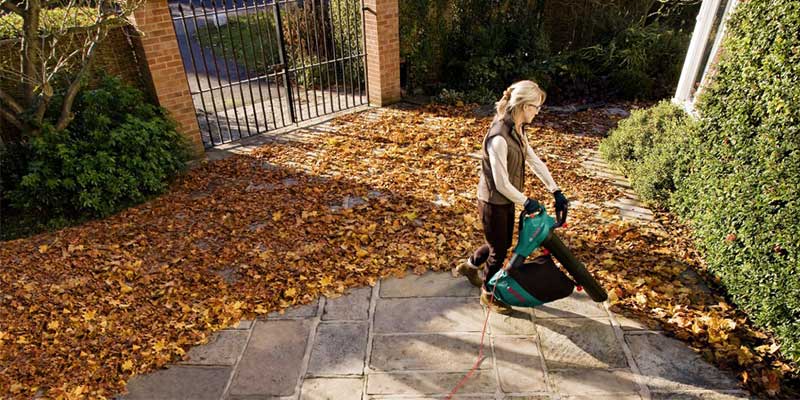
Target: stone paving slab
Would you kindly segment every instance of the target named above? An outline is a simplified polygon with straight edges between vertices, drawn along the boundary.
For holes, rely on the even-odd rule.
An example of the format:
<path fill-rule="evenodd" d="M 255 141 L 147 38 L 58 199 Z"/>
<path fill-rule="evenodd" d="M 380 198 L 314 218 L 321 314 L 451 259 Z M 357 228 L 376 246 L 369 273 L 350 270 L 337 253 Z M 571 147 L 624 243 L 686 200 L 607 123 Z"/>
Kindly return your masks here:
<path fill-rule="evenodd" d="M 608 313 L 604 309 L 601 304 L 595 302 L 584 292 L 575 291 L 570 296 L 533 309 L 535 318 L 580 318 L 587 317 L 591 318 L 600 317 L 608 317 Z"/>
<path fill-rule="evenodd" d="M 413 396 L 409 397 L 408 395 L 393 396 L 375 395 L 367 395 L 365 399 L 368 400 L 446 400 L 448 395 Z M 450 400 L 496 400 L 496 396 L 493 394 L 461 395 L 457 394 Z M 549 397 L 545 397 L 541 400 L 549 399 Z"/>
<path fill-rule="evenodd" d="M 396 299 L 378 299 L 374 319 L 374 328 L 376 333 L 419 332 L 481 332 L 484 320 L 484 312 L 477 299 L 469 298 L 400 298 Z"/>
<path fill-rule="evenodd" d="M 642 400 L 642 396 L 635 394 L 613 394 L 609 395 L 605 394 L 590 394 L 592 395 L 569 396 L 562 396 L 560 400 Z"/>
<path fill-rule="evenodd" d="M 188 365 L 218 365 L 233 366 L 236 362 L 244 349 L 249 332 L 242 330 L 223 330 L 213 334 L 207 344 L 192 348 L 187 354 L 188 360 L 180 363 Z"/>
<path fill-rule="evenodd" d="M 530 308 L 526 308 L 514 307 L 512 313 L 508 315 L 503 315 L 495 313 L 491 313 L 489 317 L 489 330 L 493 336 L 506 335 L 536 335 L 536 329 L 532 319 L 532 312 Z"/>
<path fill-rule="evenodd" d="M 301 373 L 303 359 L 310 328 L 310 322 L 303 320 L 276 320 L 274 321 L 257 321 L 254 325 L 251 338 L 240 362 L 230 388 L 230 395 L 235 396 L 246 396 L 250 395 L 269 396 L 285 396 L 294 394 L 297 381 Z"/>
<path fill-rule="evenodd" d="M 383 298 L 406 298 L 410 297 L 414 298 L 425 297 L 476 297 L 480 296 L 480 289 L 473 286 L 463 278 L 455 280 L 449 272 L 432 272 L 422 275 L 409 274 L 403 278 L 389 278 L 381 282 L 380 296 Z"/>
<path fill-rule="evenodd" d="M 551 372 L 551 376 L 558 392 L 565 395 L 580 396 L 587 396 L 593 399 L 595 394 L 607 394 L 638 395 L 639 387 L 634 374 L 629 370 L 581 369 L 570 369 Z"/>
<path fill-rule="evenodd" d="M 254 321 L 252 320 L 243 320 L 233 327 L 232 327 L 228 329 L 241 330 L 247 330 L 251 329 L 252 326 Z"/>
<path fill-rule="evenodd" d="M 122 398 L 126 400 L 215 400 L 221 397 L 232 370 L 230 367 L 203 367 L 173 366 L 167 369 L 163 369 L 147 375 L 134 377 L 128 384 L 127 389 L 129 393 Z"/>
<path fill-rule="evenodd" d="M 340 297 L 326 300 L 324 311 L 322 317 L 323 320 L 366 320 L 368 317 L 368 312 L 372 287 L 354 289 L 348 294 Z"/>
<path fill-rule="evenodd" d="M 363 321 L 362 323 L 323 323 L 318 326 L 314 344 L 312 348 L 307 374 L 313 376 L 340 375 L 359 375 L 363 373 L 365 353 L 367 345 L 368 325 Z"/>
<path fill-rule="evenodd" d="M 409 276 L 415 285 L 405 286 L 389 282 L 389 289 L 381 288 L 388 280 L 377 283 L 376 287 L 357 289 L 344 296 L 290 309 L 284 314 L 242 323 L 214 334 L 210 343 L 189 350 L 190 362 L 132 379 L 126 399 L 312 400 L 325 399 L 395 400 L 444 399 L 476 361 L 485 314 L 464 278 L 437 273 L 429 281 Z M 535 309 L 517 308 L 511 317 L 490 313 L 483 362 L 454 399 L 613 400 L 727 400 L 748 398 L 747 393 L 739 392 L 734 378 L 706 363 L 685 345 L 649 329 L 635 320 L 616 315 L 611 318 L 605 309 L 590 301 L 585 294 L 575 293 L 570 298 Z M 442 296 L 442 290 L 464 284 L 463 296 Z M 629 359 L 639 371 L 643 374 L 637 377 L 629 368 Z M 406 290 L 418 290 L 419 297 L 408 297 Z M 652 396 L 640 393 L 646 383 Z M 412 288 L 427 285 L 438 289 Z M 610 322 L 620 322 L 616 329 Z"/>
<path fill-rule="evenodd" d="M 632 352 L 634 360 L 651 391 L 677 392 L 685 390 L 710 389 L 737 390 L 738 386 L 734 377 L 714 367 L 693 351 L 682 342 L 658 333 L 648 334 L 627 335 L 625 339 Z"/>
<path fill-rule="evenodd" d="M 696 392 L 670 393 L 658 392 L 652 394 L 652 400 L 731 400 L 754 399 L 756 398 L 744 393 L 730 393 L 708 392 Z"/>
<path fill-rule="evenodd" d="M 615 318 L 620 325 L 620 326 L 624 331 L 632 333 L 636 333 L 638 331 L 660 331 L 661 327 L 655 324 L 651 326 L 646 322 L 627 317 L 623 315 L 615 315 Z"/>
<path fill-rule="evenodd" d="M 543 355 L 547 363 L 548 368 L 555 369 L 590 368 L 622 368 L 628 366 L 623 350 L 617 339 L 613 328 L 609 320 L 581 318 L 583 319 L 545 319 L 537 320 L 537 328 L 541 342 Z"/>
<path fill-rule="evenodd" d="M 453 389 L 467 371 L 462 372 L 422 372 L 400 373 L 370 373 L 367 379 L 367 394 L 392 394 L 396 395 L 405 394 L 415 395 L 426 394 L 446 395 Z M 496 392 L 496 383 L 494 372 L 490 370 L 479 370 L 462 386 L 460 393 L 463 397 L 467 394 L 491 394 Z"/>
<path fill-rule="evenodd" d="M 477 353 L 481 338 L 479 333 L 473 334 L 424 334 L 402 335 L 379 335 L 374 338 L 370 363 L 370 367 L 379 371 L 400 371 L 423 370 L 454 371 L 468 371 L 476 361 Z M 482 362 L 481 368 L 492 368 L 492 358 L 489 357 Z"/>
<path fill-rule="evenodd" d="M 364 383 L 362 378 L 310 378 L 304 380 L 301 389 L 300 400 L 348 400 L 361 399 L 363 390 Z"/>
<path fill-rule="evenodd" d="M 292 307 L 284 311 L 283 315 L 279 312 L 273 312 L 268 314 L 266 319 L 285 319 L 304 318 L 316 316 L 318 308 L 318 299 L 309 304 L 300 306 Z"/>
<path fill-rule="evenodd" d="M 510 393 L 533 392 L 539 391 L 544 392 L 548 389 L 545 373 L 543 368 L 541 355 L 536 342 L 534 338 L 518 337 L 499 337 L 494 339 L 494 349 L 501 389 L 505 392 Z"/>

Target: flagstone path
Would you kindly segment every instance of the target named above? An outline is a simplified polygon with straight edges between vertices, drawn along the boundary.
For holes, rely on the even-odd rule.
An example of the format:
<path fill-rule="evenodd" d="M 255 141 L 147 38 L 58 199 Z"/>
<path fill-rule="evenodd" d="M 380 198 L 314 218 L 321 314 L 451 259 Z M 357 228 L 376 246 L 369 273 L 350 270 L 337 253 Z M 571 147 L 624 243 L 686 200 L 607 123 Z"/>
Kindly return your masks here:
<path fill-rule="evenodd" d="M 126 400 L 210 399 L 300 399 L 304 400 L 343 399 L 428 399 L 445 397 L 472 366 L 478 354 L 485 312 L 478 302 L 478 291 L 461 278 L 454 278 L 448 273 L 431 273 L 382 280 L 371 288 L 359 288 L 340 298 L 326 299 L 254 321 L 242 321 L 237 327 L 217 332 L 208 344 L 191 349 L 188 360 L 151 374 L 135 377 L 129 384 Z M 683 343 L 611 312 L 602 304 L 595 303 L 580 291 L 570 297 L 536 309 L 518 309 L 510 316 L 490 315 L 484 360 L 458 393 L 458 399 L 631 399 L 737 399 L 749 397 L 738 389 L 734 378 L 706 362 Z"/>
<path fill-rule="evenodd" d="M 479 291 L 461 278 L 453 278 L 449 273 L 433 273 L 381 280 L 373 287 L 359 288 L 340 298 L 321 298 L 312 304 L 298 307 L 215 333 L 208 344 L 191 349 L 188 360 L 150 374 L 134 377 L 128 384 L 129 393 L 118 398 L 128 400 L 239 400 L 272 399 L 300 400 L 403 399 L 412 400 L 445 398 L 476 362 L 486 313 L 478 300 Z M 490 315 L 483 359 L 475 373 L 460 389 L 455 399 L 554 400 L 650 400 L 722 400 L 750 398 L 738 388 L 734 376 L 711 365 L 682 342 L 609 311 L 607 305 L 594 303 L 582 292 L 574 292 L 572 296 L 535 309 L 516 309 L 511 316 Z M 638 201 L 624 178 L 607 167 L 595 151 L 581 154 L 587 172 L 621 187 L 626 196 L 605 205 L 617 208 L 624 218 L 645 221 L 652 220 L 652 213 Z M 274 140 L 312 140 L 316 132 L 332 128 L 327 122 L 310 129 L 301 129 L 277 136 L 258 136 L 209 153 L 209 159 L 222 158 Z M 371 109 L 367 112 L 377 116 L 382 110 Z"/>

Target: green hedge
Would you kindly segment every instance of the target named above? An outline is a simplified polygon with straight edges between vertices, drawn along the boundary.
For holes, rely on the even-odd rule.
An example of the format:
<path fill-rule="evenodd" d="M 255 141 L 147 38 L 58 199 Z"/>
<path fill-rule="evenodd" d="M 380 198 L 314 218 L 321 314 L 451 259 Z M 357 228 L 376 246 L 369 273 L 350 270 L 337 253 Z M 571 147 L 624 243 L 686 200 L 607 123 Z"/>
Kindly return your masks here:
<path fill-rule="evenodd" d="M 446 88 L 445 99 L 459 93 L 455 101 L 490 103 L 497 100 L 498 95 L 513 81 L 521 79 L 534 79 L 547 90 L 549 103 L 567 100 L 614 97 L 647 99 L 662 98 L 673 91 L 678 78 L 699 2 L 660 2 L 648 3 L 612 0 L 586 8 L 584 2 L 573 0 L 558 2 L 501 0 L 491 2 L 476 0 L 405 0 L 400 3 L 400 54 L 405 63 L 406 88 L 415 93 L 439 94 Z"/>
<path fill-rule="evenodd" d="M 40 26 L 40 32 L 45 35 L 57 31 L 63 31 L 75 27 L 80 27 L 93 25 L 99 13 L 94 7 L 73 7 L 71 8 L 55 8 L 42 10 Z M 23 25 L 23 18 L 17 14 L 11 13 L 0 15 L 0 39 L 9 39 L 21 37 Z"/>
<path fill-rule="evenodd" d="M 676 182 L 680 182 L 686 175 L 689 161 L 684 158 L 689 145 L 689 140 L 695 129 L 695 124 L 681 109 L 667 101 L 663 101 L 652 108 L 632 111 L 631 116 L 620 122 L 614 133 L 600 144 L 600 151 L 603 157 L 629 178 L 633 187 L 643 200 L 664 207 L 668 206 L 670 195 L 676 190 Z"/>
<path fill-rule="evenodd" d="M 17 168 L 19 172 L 4 171 L 3 178 L 3 191 L 10 193 L 11 207 L 22 214 L 41 216 L 42 220 L 65 217 L 78 219 L 89 216 L 105 216 L 129 205 L 139 202 L 166 189 L 169 179 L 183 168 L 190 155 L 185 139 L 176 130 L 174 122 L 166 118 L 162 110 L 144 100 L 142 92 L 126 85 L 116 78 L 105 78 L 100 88 L 81 91 L 74 106 L 76 117 L 65 131 L 57 131 L 49 124 L 44 127 L 43 132 L 24 144 L 16 145 L 6 150 L 15 152 L 12 157 L 4 153 L 3 160 L 10 160 L 7 166 Z"/>
<path fill-rule="evenodd" d="M 700 117 L 693 128 L 688 119 L 664 111 L 667 106 L 663 104 L 634 116 L 604 142 L 604 153 L 631 175 L 633 180 L 660 181 L 645 164 L 656 165 L 659 154 L 672 153 L 681 157 L 680 163 L 686 167 L 672 175 L 672 185 L 663 185 L 654 197 L 691 222 L 700 248 L 711 271 L 719 277 L 735 302 L 745 309 L 757 323 L 775 332 L 781 340 L 783 354 L 800 362 L 800 192 L 800 50 L 800 3 L 790 0 L 741 2 L 730 20 L 717 73 L 697 103 Z M 638 150 L 622 137 L 636 137 L 632 132 L 639 126 L 643 136 L 652 136 L 660 123 L 664 126 L 665 138 L 651 141 L 652 147 Z M 683 140 L 672 140 L 674 130 L 688 132 Z M 680 126 L 681 119 L 685 126 L 671 131 L 673 124 Z M 637 138 L 636 143 L 648 143 Z"/>

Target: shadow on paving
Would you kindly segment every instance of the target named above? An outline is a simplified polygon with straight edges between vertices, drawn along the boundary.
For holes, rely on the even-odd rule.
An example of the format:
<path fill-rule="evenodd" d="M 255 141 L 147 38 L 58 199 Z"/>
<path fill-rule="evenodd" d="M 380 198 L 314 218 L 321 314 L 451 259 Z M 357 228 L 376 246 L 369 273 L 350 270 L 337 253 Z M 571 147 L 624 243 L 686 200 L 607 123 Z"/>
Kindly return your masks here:
<path fill-rule="evenodd" d="M 251 239 L 244 245 L 264 251 L 272 249 L 269 268 L 258 270 L 259 275 L 273 273 L 273 280 L 289 281 L 314 271 L 313 262 L 331 261 L 328 266 L 335 266 L 353 250 L 333 245 L 342 235 L 338 228 L 320 218 L 326 214 L 346 216 L 342 222 L 361 225 L 378 224 L 377 233 L 389 234 L 393 239 L 387 246 L 416 238 L 413 233 L 424 228 L 426 222 L 460 221 L 461 215 L 436 206 L 429 201 L 408 196 L 399 196 L 384 189 L 341 178 L 317 176 L 279 168 L 263 159 L 247 156 L 238 156 L 224 174 L 215 169 L 216 163 L 207 164 L 209 183 L 191 190 L 189 197 L 201 204 L 228 204 L 224 209 L 237 224 L 228 238 L 203 239 L 204 244 L 196 249 L 211 254 L 230 255 L 231 246 L 239 252 L 241 245 L 235 239 Z M 479 335 L 484 316 L 474 296 L 457 303 L 441 301 L 442 293 L 426 297 L 381 299 L 374 327 L 376 334 L 398 333 L 442 336 L 436 344 L 443 353 L 468 361 L 446 367 L 443 373 L 459 379 L 476 355 L 478 342 L 454 335 L 441 335 L 453 331 Z M 548 368 L 555 370 L 578 370 L 628 367 L 619 343 L 605 339 L 599 347 L 590 336 L 604 331 L 606 337 L 614 337 L 610 323 L 561 310 L 557 318 L 535 318 L 536 324 L 544 330 L 568 339 L 558 344 L 572 348 L 573 352 L 560 352 L 564 348 L 552 348 L 555 360 L 547 360 Z M 258 290 L 265 282 L 252 280 L 250 271 L 242 271 L 236 263 L 248 261 L 240 259 L 216 270 L 234 290 L 247 293 Z M 420 213 L 418 219 L 395 231 L 379 231 L 399 213 L 406 209 L 429 210 L 436 213 Z M 382 276 L 405 270 L 407 265 L 419 265 L 420 260 L 405 258 L 371 271 Z M 436 379 L 419 379 L 411 389 L 426 394 L 441 394 L 443 387 Z M 308 243 L 321 245 L 314 249 L 313 259 L 300 263 L 288 255 Z M 698 383 L 690 374 L 673 374 L 678 383 L 691 386 Z M 427 374 L 430 366 L 423 360 L 420 364 L 407 366 L 406 371 Z M 325 273 L 334 273 L 337 279 L 346 279 L 357 273 L 345 269 L 340 271 L 325 269 Z M 506 349 L 505 357 L 516 360 L 528 358 L 530 354 Z M 272 345 L 282 347 L 297 337 L 271 337 Z M 295 218 L 303 211 L 320 211 L 319 218 Z M 637 383 L 628 376 L 614 376 L 618 382 L 635 387 Z M 212 226 L 202 224 L 196 213 L 194 228 L 204 231 L 214 230 Z M 281 199 L 279 207 L 250 207 L 268 203 L 276 197 Z M 512 317 L 530 319 L 530 314 L 519 311 Z M 588 379 L 585 384 L 601 386 L 606 382 Z M 279 221 L 273 221 L 273 212 L 285 212 Z M 492 368 L 490 360 L 484 360 L 481 369 Z M 559 309 L 558 302 L 540 309 Z M 386 300 L 397 303 L 380 310 Z M 378 371 L 373 352 L 370 365 Z M 397 361 L 383 361 L 394 364 L 387 372 L 394 371 Z M 287 358 L 279 361 L 287 363 L 300 360 Z M 466 314 L 462 313 L 464 305 L 472 310 Z M 294 392 L 283 391 L 275 395 L 289 395 Z M 290 143 L 275 143 L 274 146 L 290 146 Z M 352 362 L 352 358 L 344 357 L 342 363 Z M 575 252 L 593 251 L 589 247 Z M 414 303 L 420 308 L 411 308 L 408 303 Z M 236 179 L 219 179 L 234 175 Z"/>
<path fill-rule="evenodd" d="M 15 242 L 0 249 L 10 262 L 4 267 L 22 282 L 55 283 L 63 276 L 56 266 L 70 265 L 69 278 L 83 282 L 70 287 L 54 301 L 77 304 L 114 317 L 115 326 L 99 339 L 90 332 L 63 337 L 63 345 L 43 348 L 6 343 L 4 350 L 8 376 L 44 387 L 56 382 L 84 382 L 86 371 L 72 367 L 80 353 L 107 354 L 97 358 L 96 382 L 118 389 L 129 374 L 122 374 L 120 353 L 137 354 L 136 374 L 146 373 L 175 360 L 175 356 L 160 358 L 136 352 L 136 348 L 149 349 L 160 340 L 185 346 L 200 342 L 209 332 L 233 325 L 241 316 L 225 307 L 239 300 L 248 317 L 257 309 L 273 310 L 315 301 L 324 291 L 363 286 L 375 278 L 406 272 L 408 266 L 437 269 L 448 267 L 465 255 L 431 234 L 439 231 L 444 237 L 480 243 L 479 232 L 473 232 L 465 239 L 456 234 L 462 227 L 463 213 L 419 197 L 406 195 L 343 177 L 322 176 L 276 166 L 266 159 L 250 155 L 238 155 L 226 160 L 202 164 L 174 185 L 173 192 L 104 220 Z M 442 336 L 438 349 L 459 359 L 474 360 L 477 351 L 476 342 L 464 338 L 480 335 L 484 315 L 475 296 L 462 296 L 446 302 L 441 294 L 411 298 L 382 298 L 376 309 L 374 333 L 435 334 L 462 333 Z M 592 346 L 588 336 L 611 329 L 606 322 L 569 316 L 558 318 L 534 318 L 538 328 L 567 339 L 551 352 L 556 356 L 550 367 L 548 347 L 542 347 L 548 368 L 571 370 L 587 367 L 581 360 L 599 361 L 597 368 L 627 368 L 627 361 L 607 348 Z M 188 387 L 177 384 L 190 368 L 181 366 L 158 372 L 163 387 L 173 392 L 143 398 L 220 398 L 234 366 L 207 367 L 198 384 Z M 19 313 L 12 310 L 9 302 L 0 304 L 9 326 L 28 327 L 31 343 L 46 342 L 40 321 L 50 318 L 50 309 Z M 113 262 L 120 264 L 134 260 L 142 262 L 123 291 L 106 283 L 124 279 L 119 270 L 95 268 Z M 263 339 L 269 346 L 302 347 L 304 339 L 277 331 Z M 265 381 L 258 385 L 275 385 L 283 396 L 295 392 L 288 369 L 273 382 Z M 272 354 L 264 350 L 265 361 L 279 367 L 298 360 L 297 353 Z M 415 390 L 434 395 L 450 388 L 423 378 Z M 90 262 L 81 262 L 83 255 L 67 251 L 67 245 L 103 250 Z M 498 361 L 530 359 L 530 353 L 506 347 Z M 454 385 L 469 366 L 466 362 L 445 370 Z M 430 365 L 441 361 L 432 358 L 408 369 L 424 377 Z M 29 376 L 25 365 L 51 365 L 44 375 Z M 46 259 L 38 249 L 46 243 L 59 258 Z M 47 292 L 32 296 L 30 301 L 48 305 Z M 320 276 L 330 278 L 331 286 L 323 287 L 316 282 Z M 121 302 L 136 313 L 132 315 L 116 306 Z M 692 384 L 684 375 L 676 375 L 680 383 Z M 295 144 L 275 142 L 269 145 L 278 148 Z M 589 247 L 575 250 L 577 254 L 595 250 Z M 386 359 L 393 369 L 401 361 Z M 402 215 L 413 209 L 413 218 Z M 253 380 L 263 371 L 255 370 Z M 570 348 L 579 352 L 561 352 Z"/>

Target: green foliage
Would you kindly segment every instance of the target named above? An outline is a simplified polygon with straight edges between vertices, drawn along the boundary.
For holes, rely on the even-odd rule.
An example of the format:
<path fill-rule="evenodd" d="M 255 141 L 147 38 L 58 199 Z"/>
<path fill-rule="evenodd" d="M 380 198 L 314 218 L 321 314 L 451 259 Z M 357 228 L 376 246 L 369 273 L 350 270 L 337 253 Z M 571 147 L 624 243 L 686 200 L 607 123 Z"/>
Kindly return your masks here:
<path fill-rule="evenodd" d="M 682 29 L 693 26 L 693 18 L 682 18 L 686 10 L 696 11 L 698 4 L 672 3 L 659 13 L 640 4 L 620 1 L 605 2 L 602 7 L 593 7 L 590 13 L 577 10 L 566 11 L 568 6 L 554 8 L 552 3 L 543 1 L 415 0 L 407 0 L 400 4 L 400 26 L 401 56 L 408 65 L 410 87 L 415 91 L 438 93 L 444 88 L 464 93 L 467 98 L 481 98 L 485 92 L 494 93 L 492 100 L 511 82 L 521 79 L 533 79 L 546 89 L 552 102 L 568 98 L 612 96 L 647 99 L 664 97 L 675 87 L 690 35 Z M 572 30 L 576 41 L 566 40 L 565 30 Z M 565 26 L 563 18 L 572 21 Z"/>
<path fill-rule="evenodd" d="M 347 88 L 365 88 L 365 71 L 363 59 L 357 55 L 363 53 L 362 47 L 363 25 L 359 2 L 351 0 L 330 0 L 330 8 L 332 27 L 332 36 L 338 57 L 346 57 L 351 59 L 341 64 L 338 68 L 340 80 L 346 82 Z"/>
<path fill-rule="evenodd" d="M 800 3 L 790 0 L 776 0 L 768 2 L 741 2 L 729 22 L 723 56 L 718 66 L 718 73 L 698 104 L 702 120 L 693 144 L 694 158 L 691 173 L 674 196 L 675 207 L 693 221 L 710 269 L 719 275 L 735 301 L 745 307 L 757 322 L 775 331 L 782 340 L 782 352 L 800 361 L 800 107 L 800 35 Z"/>
<path fill-rule="evenodd" d="M 663 101 L 650 109 L 634 110 L 629 118 L 622 121 L 600 145 L 600 151 L 605 159 L 631 179 L 632 186 L 644 200 L 667 207 L 669 198 L 676 188 L 676 182 L 680 182 L 685 172 L 685 167 L 681 158 L 689 144 L 686 139 L 691 134 L 694 123 L 681 109 L 667 101 Z"/>
<path fill-rule="evenodd" d="M 184 140 L 160 109 L 144 101 L 143 93 L 125 85 L 115 78 L 107 78 L 99 89 L 83 91 L 75 101 L 76 118 L 66 131 L 57 131 L 48 125 L 41 134 L 30 141 L 25 172 L 11 194 L 13 208 L 51 217 L 80 215 L 103 216 L 114 212 L 124 206 L 145 200 L 148 196 L 162 192 L 167 186 L 168 179 L 182 169 L 189 156 Z"/>
<path fill-rule="evenodd" d="M 789 0 L 777 0 L 770 2 L 742 2 L 730 19 L 717 72 L 697 103 L 700 118 L 696 121 L 678 116 L 679 112 L 666 104 L 660 104 L 652 109 L 634 113 L 602 145 L 603 154 L 632 178 L 635 188 L 645 196 L 669 207 L 690 222 L 709 269 L 719 277 L 734 301 L 746 310 L 757 323 L 775 332 L 781 340 L 782 353 L 800 362 L 800 107 L 800 36 L 800 3 Z M 671 174 L 663 172 L 676 165 Z"/>
<path fill-rule="evenodd" d="M 46 35 L 55 31 L 63 31 L 70 28 L 79 27 L 90 26 L 94 24 L 98 15 L 97 9 L 92 7 L 72 7 L 70 8 L 56 8 L 43 10 L 40 16 L 41 20 L 40 29 L 41 33 Z M 12 13 L 0 15 L 0 39 L 8 39 L 20 37 L 23 25 L 23 20 L 21 16 Z"/>
<path fill-rule="evenodd" d="M 623 98 L 662 98 L 670 94 L 677 82 L 690 37 L 689 33 L 676 30 L 656 22 L 646 25 L 632 25 L 618 34 L 606 45 L 597 45 L 583 49 L 579 53 L 584 60 L 595 68 L 597 75 L 608 75 L 612 90 L 616 90 Z"/>

